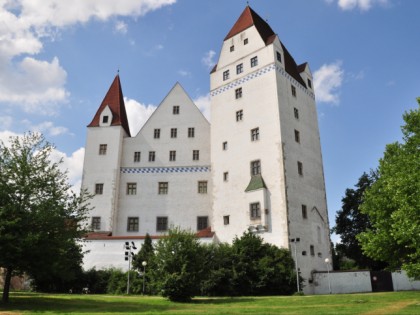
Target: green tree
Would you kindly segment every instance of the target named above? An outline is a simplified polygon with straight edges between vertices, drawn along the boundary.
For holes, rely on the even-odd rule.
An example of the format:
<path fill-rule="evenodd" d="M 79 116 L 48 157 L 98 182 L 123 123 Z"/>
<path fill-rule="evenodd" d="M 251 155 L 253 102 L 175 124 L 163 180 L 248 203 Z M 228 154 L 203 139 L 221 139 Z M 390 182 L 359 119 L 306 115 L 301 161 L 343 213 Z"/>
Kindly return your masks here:
<path fill-rule="evenodd" d="M 133 268 L 141 273 L 142 277 L 145 277 L 144 281 L 145 285 L 145 293 L 152 293 L 152 288 L 151 278 L 148 271 L 150 268 L 151 270 L 154 268 L 153 263 L 154 249 L 150 235 L 147 233 L 143 244 L 140 250 L 133 258 Z M 148 263 L 144 268 L 143 263 L 144 262 Z"/>
<path fill-rule="evenodd" d="M 336 220 L 335 218 L 336 224 L 331 231 L 341 236 L 341 242 L 336 245 L 336 249 L 339 259 L 338 266 L 342 265 L 347 258 L 353 260 L 359 268 L 368 268 L 374 270 L 380 270 L 386 267 L 386 263 L 372 259 L 368 256 L 364 255 L 360 244 L 356 236 L 372 227 L 368 216 L 360 211 L 360 207 L 363 201 L 363 193 L 376 181 L 376 176 L 375 172 L 371 171 L 370 174 L 364 173 L 359 179 L 354 189 L 346 189 L 345 195 L 342 199 L 342 209 L 337 211 Z"/>
<path fill-rule="evenodd" d="M 168 235 L 160 239 L 156 246 L 156 253 L 152 260 L 153 267 L 148 269 L 155 287 L 156 291 L 167 297 L 172 301 L 180 301 L 185 302 L 191 300 L 192 297 L 199 294 L 203 273 L 204 255 L 204 251 L 197 237 L 194 233 L 188 231 L 184 231 L 178 228 L 169 229 Z"/>
<path fill-rule="evenodd" d="M 403 116 L 406 125 L 402 126 L 403 143 L 394 143 L 387 145 L 383 158 L 379 160 L 378 178 L 372 186 L 366 190 L 361 208 L 361 212 L 369 216 L 372 227 L 358 236 L 365 254 L 374 259 L 386 261 L 391 269 L 404 268 L 410 277 L 420 280 L 420 98 L 418 108 L 407 112 Z"/>
<path fill-rule="evenodd" d="M 8 145 L 0 143 L 0 250 L 0 266 L 6 269 L 5 283 L 3 293 L 3 302 L 7 302 L 9 298 L 9 289 L 11 277 L 14 272 L 18 273 L 25 272 L 34 278 L 51 273 L 58 276 L 70 277 L 69 271 L 63 264 L 68 261 L 67 250 L 73 250 L 75 254 L 69 255 L 72 259 L 81 255 L 80 246 L 77 242 L 87 231 L 84 225 L 86 212 L 89 210 L 87 202 L 89 195 L 83 191 L 78 195 L 71 193 L 66 173 L 60 170 L 59 166 L 62 161 L 56 163 L 51 160 L 51 154 L 54 147 L 44 139 L 42 135 L 35 133 L 28 133 L 21 137 L 11 137 Z"/>

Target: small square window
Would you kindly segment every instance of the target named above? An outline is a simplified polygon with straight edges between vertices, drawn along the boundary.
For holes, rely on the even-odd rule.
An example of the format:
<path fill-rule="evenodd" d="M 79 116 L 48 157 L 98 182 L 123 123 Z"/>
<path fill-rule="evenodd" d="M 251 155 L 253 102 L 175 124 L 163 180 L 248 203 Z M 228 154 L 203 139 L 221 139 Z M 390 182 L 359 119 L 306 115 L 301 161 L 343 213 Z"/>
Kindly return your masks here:
<path fill-rule="evenodd" d="M 251 220 L 253 220 L 261 218 L 260 207 L 260 203 L 258 202 L 256 203 L 251 203 L 250 206 L 250 214 Z"/>
<path fill-rule="evenodd" d="M 276 53 L 277 61 L 282 62 L 282 60 L 281 53 L 277 51 Z"/>
<path fill-rule="evenodd" d="M 302 251 L 302 256 L 306 256 L 307 254 L 307 252 L 306 251 Z"/>
<path fill-rule="evenodd" d="M 164 232 L 168 230 L 168 217 L 157 217 L 156 230 L 159 232 Z"/>
<path fill-rule="evenodd" d="M 229 225 L 230 221 L 230 216 L 228 215 L 224 216 L 223 217 L 223 221 L 224 225 Z"/>
<path fill-rule="evenodd" d="M 229 79 L 229 70 L 227 70 L 223 72 L 223 79 L 224 81 Z"/>
<path fill-rule="evenodd" d="M 176 161 L 176 151 L 170 151 L 169 154 L 169 161 Z"/>
<path fill-rule="evenodd" d="M 92 217 L 91 226 L 92 230 L 101 230 L 101 217 Z"/>
<path fill-rule="evenodd" d="M 107 151 L 107 144 L 100 144 L 99 147 L 99 155 L 106 155 Z"/>
<path fill-rule="evenodd" d="M 302 212 L 302 217 L 303 219 L 307 219 L 307 206 L 302 204 L 301 206 Z"/>
<path fill-rule="evenodd" d="M 198 181 L 198 193 L 201 194 L 207 194 L 207 181 Z"/>
<path fill-rule="evenodd" d="M 233 52 L 235 49 L 233 44 L 231 47 L 230 45 L 230 52 Z"/>
<path fill-rule="evenodd" d="M 188 129 L 188 137 L 190 138 L 194 138 L 195 136 L 195 128 L 191 127 L 189 128 Z"/>
<path fill-rule="evenodd" d="M 302 176 L 303 176 L 303 166 L 302 162 L 298 161 L 297 164 L 298 170 L 298 174 Z"/>
<path fill-rule="evenodd" d="M 155 160 L 155 151 L 149 151 L 149 162 L 154 162 Z"/>
<path fill-rule="evenodd" d="M 297 119 L 299 119 L 299 110 L 296 108 L 294 108 L 294 117 Z"/>
<path fill-rule="evenodd" d="M 295 142 L 300 143 L 300 132 L 298 130 L 294 130 L 295 140 Z"/>
<path fill-rule="evenodd" d="M 207 228 L 208 226 L 208 217 L 206 216 L 198 216 L 197 219 L 197 231 L 199 231 Z"/>
<path fill-rule="evenodd" d="M 110 116 L 103 116 L 102 123 L 108 123 L 109 117 Z"/>
<path fill-rule="evenodd" d="M 237 99 L 242 98 L 242 88 L 237 88 L 235 91 L 235 98 Z"/>
<path fill-rule="evenodd" d="M 194 161 L 198 161 L 199 159 L 199 150 L 193 150 L 193 159 Z"/>
<path fill-rule="evenodd" d="M 255 160 L 257 161 L 253 161 L 250 163 L 251 169 L 251 174 L 252 176 L 261 174 L 261 164 L 260 160 Z"/>
<path fill-rule="evenodd" d="M 154 137 L 155 139 L 159 139 L 160 137 L 160 129 L 154 129 Z"/>
<path fill-rule="evenodd" d="M 228 177 L 229 173 L 228 172 L 224 172 L 223 175 L 223 179 L 225 182 L 229 180 L 228 179 L 229 175 Z"/>
<path fill-rule="evenodd" d="M 307 81 L 309 89 L 310 88 L 312 88 L 312 83 L 310 79 L 308 77 Z"/>
<path fill-rule="evenodd" d="M 291 88 L 292 94 L 295 98 L 297 96 L 296 89 L 297 88 L 293 85 L 291 85 Z"/>
<path fill-rule="evenodd" d="M 256 56 L 252 58 L 251 59 L 251 67 L 254 67 L 258 65 L 258 57 Z"/>
<path fill-rule="evenodd" d="M 240 110 L 236 112 L 236 121 L 242 121 L 243 117 L 243 110 Z"/>
<path fill-rule="evenodd" d="M 177 106 L 173 106 L 173 113 L 174 115 L 178 115 L 180 111 L 180 106 L 176 105 Z"/>
<path fill-rule="evenodd" d="M 158 187 L 158 194 L 168 194 L 168 182 L 159 182 Z"/>
<path fill-rule="evenodd" d="M 243 63 L 239 64 L 236 66 L 236 73 L 239 74 L 243 72 Z"/>
<path fill-rule="evenodd" d="M 227 150 L 228 146 L 228 142 L 224 141 L 226 142 L 223 142 L 222 147 L 223 150 Z"/>
<path fill-rule="evenodd" d="M 314 245 L 310 245 L 310 254 L 311 256 L 315 256 L 315 254 Z"/>
<path fill-rule="evenodd" d="M 251 130 L 251 141 L 255 141 L 259 140 L 259 128 L 255 128 Z"/>
<path fill-rule="evenodd" d="M 141 158 L 141 152 L 134 152 L 134 162 L 140 162 Z"/>
<path fill-rule="evenodd" d="M 247 45 L 248 43 L 248 38 L 245 38 L 244 41 L 244 45 Z"/>
<path fill-rule="evenodd" d="M 127 187 L 126 191 L 127 195 L 136 195 L 137 189 L 137 184 L 135 183 L 127 183 Z"/>
<path fill-rule="evenodd" d="M 173 138 L 177 138 L 177 128 L 171 128 L 171 132 L 170 137 Z"/>
<path fill-rule="evenodd" d="M 130 232 L 138 232 L 139 228 L 139 218 L 137 217 L 128 217 L 127 224 L 127 231 Z"/>
<path fill-rule="evenodd" d="M 317 253 L 318 257 L 322 258 L 322 254 L 323 253 L 319 252 Z"/>
<path fill-rule="evenodd" d="M 104 184 L 102 183 L 98 183 L 100 184 L 95 184 L 95 194 L 97 195 L 101 195 L 103 194 L 103 190 Z"/>

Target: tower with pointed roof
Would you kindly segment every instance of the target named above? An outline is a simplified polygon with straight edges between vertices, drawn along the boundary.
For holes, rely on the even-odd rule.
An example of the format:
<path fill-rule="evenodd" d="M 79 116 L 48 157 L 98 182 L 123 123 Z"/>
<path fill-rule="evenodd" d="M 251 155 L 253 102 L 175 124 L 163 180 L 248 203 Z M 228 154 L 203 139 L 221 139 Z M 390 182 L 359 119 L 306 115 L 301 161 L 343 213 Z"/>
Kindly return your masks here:
<path fill-rule="evenodd" d="M 311 72 L 307 63 L 298 65 L 270 26 L 257 13 L 247 6 L 224 39 L 218 61 L 211 73 L 211 149 L 213 196 L 213 227 L 219 240 L 229 242 L 247 230 L 260 235 L 268 242 L 280 247 L 293 248 L 291 240 L 296 240 L 298 265 L 305 279 L 311 279 L 311 269 L 325 270 L 324 258 L 330 257 L 328 220 L 322 160 L 315 100 Z"/>

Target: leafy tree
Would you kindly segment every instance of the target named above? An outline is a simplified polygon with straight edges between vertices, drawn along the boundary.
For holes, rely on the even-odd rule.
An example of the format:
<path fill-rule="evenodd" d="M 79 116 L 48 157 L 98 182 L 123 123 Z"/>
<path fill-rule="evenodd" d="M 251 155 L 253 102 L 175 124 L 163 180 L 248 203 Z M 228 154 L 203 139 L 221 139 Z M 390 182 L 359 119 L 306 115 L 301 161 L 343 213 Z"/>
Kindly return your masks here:
<path fill-rule="evenodd" d="M 337 211 L 336 220 L 336 224 L 332 230 L 336 234 L 340 235 L 341 241 L 336 247 L 337 254 L 339 258 L 338 266 L 349 261 L 344 258 L 348 258 L 354 261 L 359 268 L 367 268 L 375 270 L 380 270 L 387 266 L 385 263 L 372 259 L 364 255 L 360 244 L 356 236 L 372 227 L 368 216 L 360 211 L 360 207 L 363 201 L 363 193 L 376 181 L 376 174 L 372 171 L 370 174 L 364 173 L 359 179 L 357 184 L 355 185 L 356 189 L 346 189 L 345 195 L 342 199 L 342 209 Z M 348 267 L 348 263 L 346 263 L 346 267 Z"/>
<path fill-rule="evenodd" d="M 394 143 L 387 145 L 383 158 L 379 160 L 378 178 L 375 182 L 365 193 L 361 211 L 369 217 L 372 227 L 358 236 L 358 240 L 361 242 L 364 253 L 374 259 L 386 261 L 392 269 L 402 268 L 406 270 L 409 276 L 416 279 L 420 279 L 420 97 L 417 101 L 419 105 L 417 109 L 406 112 L 403 116 L 405 123 L 402 127 L 403 143 Z"/>
<path fill-rule="evenodd" d="M 189 300 L 200 292 L 200 286 L 203 274 L 204 255 L 204 251 L 197 237 L 194 233 L 188 231 L 184 231 L 178 228 L 169 229 L 168 235 L 159 240 L 156 246 L 156 253 L 152 260 L 153 267 L 148 269 L 151 274 L 153 283 L 156 291 L 173 301 L 185 302 Z"/>
<path fill-rule="evenodd" d="M 80 246 L 76 241 L 82 237 L 87 231 L 84 225 L 86 212 L 89 211 L 87 201 L 90 197 L 83 190 L 79 196 L 71 192 L 66 173 L 61 171 L 59 166 L 62 161 L 55 163 L 51 161 L 51 154 L 54 147 L 44 139 L 42 135 L 35 133 L 28 133 L 21 137 L 11 137 L 8 145 L 0 143 L 0 240 L 0 266 L 6 269 L 5 283 L 3 293 L 3 302 L 7 302 L 9 298 L 9 290 L 11 277 L 14 272 L 18 273 L 25 272 L 35 279 L 50 274 L 69 278 L 74 270 L 63 265 L 70 260 L 80 261 L 81 254 Z M 67 254 L 68 249 L 72 251 L 71 255 Z"/>
<path fill-rule="evenodd" d="M 142 277 L 145 277 L 145 292 L 151 293 L 152 288 L 151 278 L 149 274 L 148 270 L 154 268 L 153 263 L 154 249 L 150 235 L 147 233 L 143 244 L 140 250 L 133 258 L 133 268 L 141 273 L 142 273 Z M 147 264 L 146 269 L 142 264 L 145 261 Z"/>

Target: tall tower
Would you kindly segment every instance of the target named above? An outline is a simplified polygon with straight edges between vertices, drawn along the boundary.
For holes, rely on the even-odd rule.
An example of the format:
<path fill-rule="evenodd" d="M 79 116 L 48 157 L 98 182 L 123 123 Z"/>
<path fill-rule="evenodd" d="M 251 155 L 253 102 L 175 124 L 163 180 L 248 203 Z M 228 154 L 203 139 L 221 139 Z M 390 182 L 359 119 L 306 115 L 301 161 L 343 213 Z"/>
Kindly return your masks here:
<path fill-rule="evenodd" d="M 91 122 L 87 127 L 87 137 L 85 149 L 84 169 L 83 173 L 82 186 L 95 195 L 91 202 L 94 210 L 90 213 L 92 226 L 94 230 L 105 232 L 113 232 L 115 229 L 114 223 L 117 216 L 121 159 L 123 139 L 130 136 L 130 132 L 125 107 L 120 80 L 117 74 L 106 95 Z"/>
<path fill-rule="evenodd" d="M 301 273 L 310 285 L 311 269 L 326 270 L 324 259 L 330 256 L 328 219 L 319 132 L 311 72 L 307 63 L 298 66 L 290 54 L 269 25 L 248 6 L 224 39 L 218 62 L 211 73 L 211 150 L 213 193 L 213 226 L 219 241 L 228 241 L 248 230 L 261 235 L 266 242 L 295 250 L 290 240 L 299 238 L 296 248 L 296 256 Z"/>

